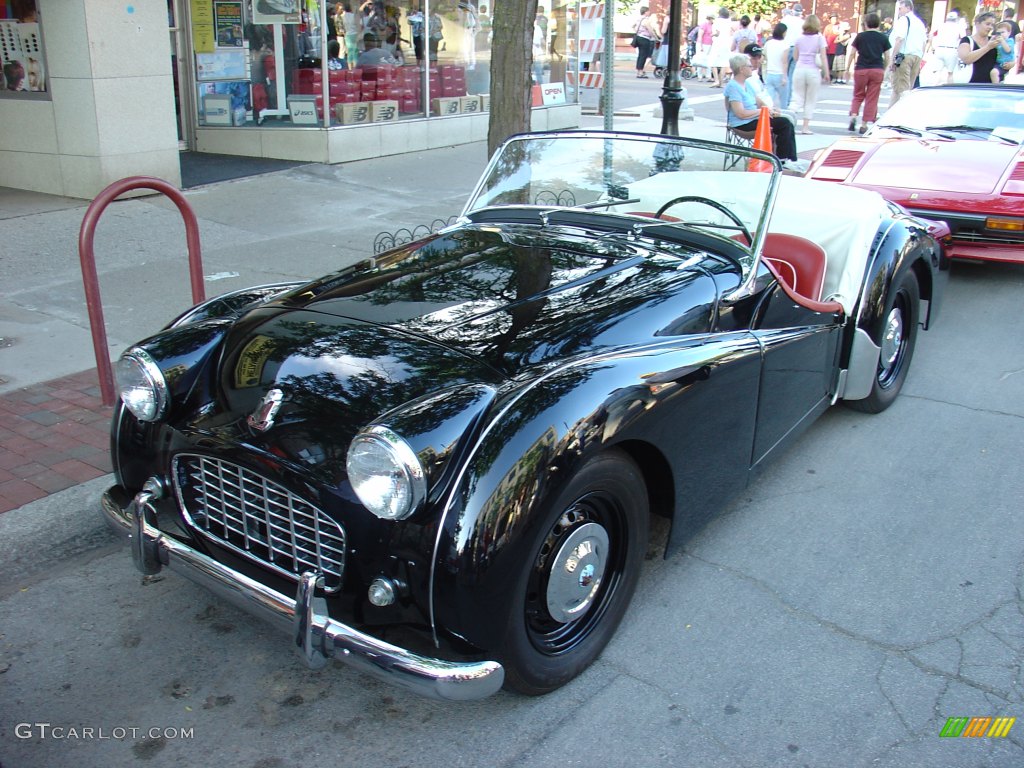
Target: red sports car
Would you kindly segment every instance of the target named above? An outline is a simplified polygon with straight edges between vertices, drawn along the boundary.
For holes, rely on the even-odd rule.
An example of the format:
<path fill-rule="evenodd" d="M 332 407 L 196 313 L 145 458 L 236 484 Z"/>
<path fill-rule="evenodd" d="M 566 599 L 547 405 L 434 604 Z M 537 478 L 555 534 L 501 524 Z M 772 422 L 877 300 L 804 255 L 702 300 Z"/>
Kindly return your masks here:
<path fill-rule="evenodd" d="M 871 189 L 922 218 L 945 221 L 953 236 L 946 253 L 952 257 L 1024 263 L 1024 86 L 969 84 L 918 88 L 906 93 L 864 137 L 841 139 L 817 155 L 806 176 Z"/>

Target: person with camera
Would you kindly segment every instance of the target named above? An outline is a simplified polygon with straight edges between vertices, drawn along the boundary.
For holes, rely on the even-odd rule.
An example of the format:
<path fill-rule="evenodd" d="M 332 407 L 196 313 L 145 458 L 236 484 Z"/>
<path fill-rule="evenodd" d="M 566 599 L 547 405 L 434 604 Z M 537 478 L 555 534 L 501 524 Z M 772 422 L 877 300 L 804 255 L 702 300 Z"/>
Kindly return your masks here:
<path fill-rule="evenodd" d="M 962 38 L 959 44 L 958 53 L 959 59 L 966 64 L 972 65 L 972 73 L 969 83 L 987 83 L 998 82 L 997 51 L 1000 42 L 993 33 L 997 17 L 994 12 L 984 12 L 977 15 L 974 20 L 974 30 L 972 35 Z"/>
<path fill-rule="evenodd" d="M 928 32 L 923 22 L 914 12 L 914 4 L 912 0 L 900 0 L 897 4 L 897 17 L 889 34 L 889 38 L 892 48 L 892 86 L 893 90 L 889 105 L 890 107 L 897 102 L 904 92 L 913 88 L 920 70 L 920 64 L 928 37 Z"/>

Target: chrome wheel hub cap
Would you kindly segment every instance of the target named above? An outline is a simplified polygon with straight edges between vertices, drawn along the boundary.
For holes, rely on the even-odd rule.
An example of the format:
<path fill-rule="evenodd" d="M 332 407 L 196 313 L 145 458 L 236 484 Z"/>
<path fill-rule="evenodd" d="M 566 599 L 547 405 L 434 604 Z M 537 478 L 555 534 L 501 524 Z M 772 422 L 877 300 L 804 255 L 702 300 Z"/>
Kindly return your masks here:
<path fill-rule="evenodd" d="M 583 616 L 591 604 L 600 587 L 606 566 L 609 547 L 608 535 L 604 527 L 596 523 L 588 522 L 573 531 L 560 548 L 551 563 L 546 594 L 546 604 L 551 617 L 557 622 L 566 624 Z"/>
<path fill-rule="evenodd" d="M 891 368 L 897 359 L 902 342 L 903 334 L 903 322 L 902 313 L 896 308 L 892 308 L 886 321 L 881 350 L 881 362 L 885 369 Z"/>

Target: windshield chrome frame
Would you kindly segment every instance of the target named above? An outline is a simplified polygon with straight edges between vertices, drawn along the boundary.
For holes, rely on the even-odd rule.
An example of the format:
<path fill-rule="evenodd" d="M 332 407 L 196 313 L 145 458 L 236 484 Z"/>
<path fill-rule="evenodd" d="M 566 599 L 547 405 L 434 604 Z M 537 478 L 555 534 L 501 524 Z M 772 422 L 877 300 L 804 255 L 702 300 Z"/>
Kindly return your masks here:
<path fill-rule="evenodd" d="M 740 244 L 745 256 L 740 262 L 742 274 L 741 285 L 722 299 L 728 303 L 750 295 L 757 272 L 756 267 L 768 228 L 778 191 L 782 171 L 780 161 L 775 156 L 760 151 L 723 143 L 690 138 L 631 132 L 580 130 L 566 131 L 526 133 L 514 135 L 505 140 L 491 158 L 469 196 L 459 216 L 459 223 L 469 223 L 470 205 L 481 195 L 486 181 L 494 170 L 502 153 L 513 143 L 538 140 L 580 139 L 640 141 L 654 144 L 668 140 L 697 149 L 709 149 L 742 156 L 751 159 L 765 160 L 772 165 L 772 175 L 761 211 L 761 218 L 766 224 L 758 229 L 754 236 L 754 243 L 749 248 Z M 477 210 L 492 210 L 494 206 L 486 206 Z M 543 209 L 547 206 L 523 206 L 533 208 Z M 739 174 L 744 171 L 732 171 Z M 640 227 L 641 235 L 644 227 Z"/>

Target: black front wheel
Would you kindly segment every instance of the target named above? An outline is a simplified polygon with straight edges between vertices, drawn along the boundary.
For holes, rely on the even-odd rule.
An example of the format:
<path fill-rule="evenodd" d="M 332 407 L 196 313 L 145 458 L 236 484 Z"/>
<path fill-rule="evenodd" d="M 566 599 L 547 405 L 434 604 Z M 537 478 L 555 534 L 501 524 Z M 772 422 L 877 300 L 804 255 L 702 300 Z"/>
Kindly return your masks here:
<path fill-rule="evenodd" d="M 625 613 L 637 583 L 647 543 L 649 509 L 645 484 L 638 468 L 623 452 L 612 450 L 599 454 L 585 464 L 543 511 L 544 519 L 517 584 L 509 629 L 499 655 L 505 669 L 505 687 L 530 695 L 545 694 L 569 682 L 594 661 L 609 641 Z"/>
<path fill-rule="evenodd" d="M 909 269 L 891 288 L 879 330 L 880 352 L 876 375 L 870 395 L 862 400 L 844 401 L 848 406 L 861 412 L 878 413 L 886 409 L 894 402 L 900 391 L 908 373 L 916 342 L 920 312 L 920 292 L 916 277 Z"/>

